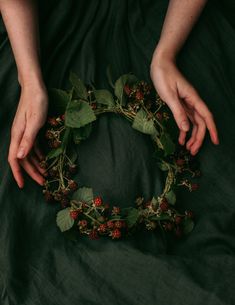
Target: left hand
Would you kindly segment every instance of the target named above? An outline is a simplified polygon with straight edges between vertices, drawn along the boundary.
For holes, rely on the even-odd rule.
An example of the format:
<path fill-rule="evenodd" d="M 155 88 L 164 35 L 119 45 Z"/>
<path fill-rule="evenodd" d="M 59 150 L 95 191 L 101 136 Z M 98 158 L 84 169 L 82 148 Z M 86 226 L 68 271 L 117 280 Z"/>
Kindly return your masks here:
<path fill-rule="evenodd" d="M 43 185 L 44 181 L 43 175 L 45 170 L 40 167 L 39 164 L 43 157 L 43 154 L 38 146 L 38 142 L 36 138 L 39 130 L 45 124 L 48 108 L 48 98 L 46 88 L 43 86 L 35 86 L 31 84 L 30 86 L 22 87 L 20 99 L 11 130 L 11 140 L 8 157 L 8 161 L 10 165 L 15 179 L 19 187 L 23 189 L 24 181 L 21 169 L 22 167 L 38 184 Z"/>
<path fill-rule="evenodd" d="M 186 79 L 181 73 L 173 60 L 166 58 L 158 58 L 154 57 L 151 64 L 150 75 L 156 90 L 163 101 L 168 105 L 172 112 L 179 129 L 179 136 L 178 140 L 181 145 L 185 145 L 186 135 L 189 130 L 191 121 L 193 127 L 191 137 L 186 143 L 186 147 L 191 153 L 193 155 L 197 154 L 203 142 L 206 132 L 206 128 L 210 132 L 211 141 L 215 144 L 219 144 L 219 140 L 217 131 L 213 116 L 204 101 L 200 97 L 196 90 Z"/>

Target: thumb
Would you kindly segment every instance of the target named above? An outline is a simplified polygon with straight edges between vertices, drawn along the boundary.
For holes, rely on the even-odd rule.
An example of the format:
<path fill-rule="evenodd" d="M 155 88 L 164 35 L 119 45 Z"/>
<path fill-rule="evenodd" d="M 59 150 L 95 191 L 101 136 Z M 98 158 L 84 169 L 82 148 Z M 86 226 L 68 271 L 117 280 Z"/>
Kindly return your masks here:
<path fill-rule="evenodd" d="M 174 98 L 169 98 L 168 101 L 165 101 L 171 110 L 173 114 L 175 120 L 178 127 L 181 131 L 185 132 L 189 131 L 190 127 L 190 124 L 185 110 L 180 101 L 178 97 L 172 97 Z"/>
<path fill-rule="evenodd" d="M 19 145 L 19 148 L 17 154 L 17 158 L 22 159 L 26 157 L 31 150 L 35 141 L 38 129 L 34 128 L 28 124 L 22 137 L 22 139 Z"/>

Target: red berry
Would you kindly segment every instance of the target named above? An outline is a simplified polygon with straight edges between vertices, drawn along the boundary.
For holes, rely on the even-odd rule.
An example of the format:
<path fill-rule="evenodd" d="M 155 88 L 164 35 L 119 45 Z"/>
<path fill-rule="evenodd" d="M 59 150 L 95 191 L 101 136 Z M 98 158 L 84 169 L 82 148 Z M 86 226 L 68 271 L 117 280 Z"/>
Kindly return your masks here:
<path fill-rule="evenodd" d="M 188 218 L 193 218 L 194 216 L 193 212 L 191 211 L 186 211 L 185 213 Z"/>
<path fill-rule="evenodd" d="M 112 214 L 120 214 L 120 207 L 114 206 L 112 209 Z"/>
<path fill-rule="evenodd" d="M 199 186 L 198 185 L 197 183 L 193 183 L 192 185 L 191 183 L 191 190 L 193 191 L 197 190 Z"/>
<path fill-rule="evenodd" d="M 61 141 L 57 140 L 55 140 L 51 142 L 50 145 L 52 148 L 56 148 L 60 147 L 61 143 Z"/>
<path fill-rule="evenodd" d="M 176 162 L 177 165 L 181 167 L 182 166 L 185 164 L 185 160 L 183 159 L 177 159 Z"/>
<path fill-rule="evenodd" d="M 122 228 L 123 226 L 123 225 L 122 221 L 118 221 L 120 220 L 116 221 L 115 220 L 114 227 L 117 228 Z"/>
<path fill-rule="evenodd" d="M 107 227 L 111 229 L 112 228 L 114 227 L 114 222 L 110 220 L 107 222 Z"/>
<path fill-rule="evenodd" d="M 76 182 L 77 181 L 71 180 L 69 180 L 68 183 L 69 188 L 73 191 L 77 190 L 78 186 Z"/>
<path fill-rule="evenodd" d="M 77 165 L 75 164 L 71 164 L 68 166 L 68 170 L 71 174 L 75 174 L 77 171 Z"/>
<path fill-rule="evenodd" d="M 107 224 L 102 224 L 98 227 L 98 231 L 102 232 L 102 233 L 106 232 L 107 228 Z"/>
<path fill-rule="evenodd" d="M 124 87 L 124 91 L 128 97 L 129 95 L 130 97 L 130 95 L 132 91 L 129 85 L 127 83 Z"/>
<path fill-rule="evenodd" d="M 176 224 L 180 224 L 182 221 L 182 217 L 180 216 L 175 216 L 175 222 Z"/>
<path fill-rule="evenodd" d="M 47 202 L 52 202 L 53 200 L 53 196 L 49 191 L 45 191 L 44 193 L 44 197 Z"/>
<path fill-rule="evenodd" d="M 158 112 L 156 114 L 156 118 L 160 121 L 162 121 L 163 117 L 162 113 Z"/>
<path fill-rule="evenodd" d="M 66 197 L 65 197 L 61 199 L 61 204 L 64 209 L 66 207 L 69 206 L 69 202 L 70 202 L 68 198 Z"/>
<path fill-rule="evenodd" d="M 93 110 L 97 109 L 97 103 L 93 102 L 95 103 L 91 103 L 91 107 Z"/>
<path fill-rule="evenodd" d="M 49 125 L 53 126 L 54 127 L 58 125 L 59 124 L 55 117 L 49 117 L 47 121 Z"/>
<path fill-rule="evenodd" d="M 71 218 L 75 220 L 75 218 L 76 220 L 79 214 L 79 212 L 75 210 L 76 211 L 70 211 L 70 214 Z"/>
<path fill-rule="evenodd" d="M 137 90 L 135 97 L 137 100 L 143 100 L 144 99 L 144 95 L 141 91 Z"/>
<path fill-rule="evenodd" d="M 173 227 L 173 224 L 169 222 L 168 222 L 164 224 L 164 227 L 166 231 L 172 231 Z"/>
<path fill-rule="evenodd" d="M 88 235 L 90 239 L 95 240 L 95 239 L 99 239 L 99 237 L 96 229 L 94 229 L 88 234 L 90 235 Z"/>
<path fill-rule="evenodd" d="M 49 140 L 53 139 L 54 137 L 54 135 L 52 131 L 51 130 L 47 130 L 45 134 L 45 138 Z"/>
<path fill-rule="evenodd" d="M 94 198 L 94 203 L 96 207 L 98 207 L 102 205 L 102 198 L 101 197 L 98 197 Z"/>
<path fill-rule="evenodd" d="M 112 239 L 119 239 L 121 236 L 121 231 L 118 229 L 114 229 L 111 233 Z"/>
<path fill-rule="evenodd" d="M 60 117 L 63 122 L 65 119 L 65 114 L 62 114 Z"/>
<path fill-rule="evenodd" d="M 79 226 L 83 227 L 83 228 L 87 226 L 88 223 L 87 220 L 83 219 L 84 220 L 80 220 L 78 223 Z"/>
<path fill-rule="evenodd" d="M 166 199 L 164 197 L 160 205 L 160 209 L 164 212 L 168 210 L 169 209 L 169 205 Z"/>

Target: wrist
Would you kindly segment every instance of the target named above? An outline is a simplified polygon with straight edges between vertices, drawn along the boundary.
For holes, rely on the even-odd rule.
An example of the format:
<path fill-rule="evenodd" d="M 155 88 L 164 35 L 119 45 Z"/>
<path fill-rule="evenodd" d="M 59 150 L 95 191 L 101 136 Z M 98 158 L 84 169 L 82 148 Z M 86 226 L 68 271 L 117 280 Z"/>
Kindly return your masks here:
<path fill-rule="evenodd" d="M 151 66 L 153 65 L 157 66 L 161 66 L 164 63 L 170 63 L 175 64 L 176 62 L 176 57 L 177 53 L 175 51 L 164 48 L 159 45 L 158 45 L 154 51 L 151 62 Z"/>
<path fill-rule="evenodd" d="M 42 74 L 40 70 L 38 71 L 27 71 L 27 73 L 22 73 L 18 72 L 18 81 L 22 89 L 23 88 L 32 87 L 45 88 L 45 86 Z"/>

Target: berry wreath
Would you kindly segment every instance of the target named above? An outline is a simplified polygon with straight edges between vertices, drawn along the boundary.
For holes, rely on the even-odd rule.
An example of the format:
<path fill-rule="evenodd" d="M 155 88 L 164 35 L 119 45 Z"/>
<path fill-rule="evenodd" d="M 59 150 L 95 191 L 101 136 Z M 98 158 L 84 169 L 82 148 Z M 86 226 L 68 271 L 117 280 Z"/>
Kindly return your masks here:
<path fill-rule="evenodd" d="M 164 232 L 171 232 L 178 238 L 192 231 L 194 224 L 192 211 L 187 210 L 182 214 L 175 209 L 176 197 L 175 193 L 178 187 L 185 187 L 192 191 L 197 189 L 198 185 L 191 179 L 201 175 L 196 165 L 195 158 L 191 156 L 184 146 L 180 146 L 174 138 L 174 133 L 177 129 L 174 119 L 166 104 L 159 97 L 153 86 L 144 81 L 140 81 L 136 76 L 131 73 L 123 75 L 113 84 L 109 73 L 109 82 L 113 89 L 113 93 L 106 89 L 96 90 L 93 85 L 86 85 L 71 71 L 69 80 L 72 86 L 68 91 L 53 88 L 49 90 L 50 105 L 48 118 L 45 126 L 45 137 L 47 145 L 46 157 L 40 163 L 47 173 L 43 189 L 43 193 L 47 202 L 59 202 L 62 208 L 57 214 L 56 221 L 58 226 L 62 232 L 74 230 L 79 233 L 88 235 L 90 239 L 98 239 L 102 236 L 108 236 L 115 240 L 132 234 L 141 226 L 148 230 L 159 228 Z M 78 166 L 77 161 L 77 153 L 74 146 L 90 136 L 92 128 L 92 122 L 96 120 L 99 115 L 104 113 L 115 113 L 121 115 L 131 122 L 134 129 L 150 136 L 153 142 L 158 165 L 165 175 L 165 185 L 161 194 L 153 196 L 151 200 L 145 201 L 143 197 L 138 197 L 135 201 L 135 206 L 121 208 L 117 206 L 112 207 L 99 196 L 94 197 L 92 188 L 84 187 L 78 187 L 78 183 L 72 178 L 77 172 Z"/>

